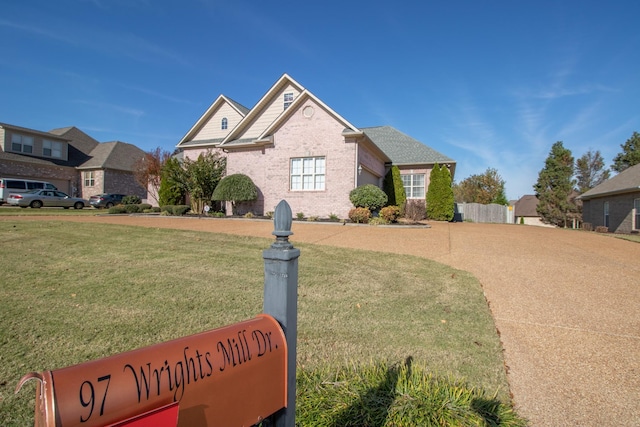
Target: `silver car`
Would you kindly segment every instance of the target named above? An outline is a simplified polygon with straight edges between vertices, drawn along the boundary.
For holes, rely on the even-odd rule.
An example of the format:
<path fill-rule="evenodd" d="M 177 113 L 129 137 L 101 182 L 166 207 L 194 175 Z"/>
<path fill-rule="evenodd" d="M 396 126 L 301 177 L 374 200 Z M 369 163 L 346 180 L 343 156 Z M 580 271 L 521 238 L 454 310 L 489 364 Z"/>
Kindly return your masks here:
<path fill-rule="evenodd" d="M 29 207 L 33 208 L 50 207 L 62 207 L 66 209 L 72 207 L 75 209 L 83 209 L 86 204 L 87 206 L 87 201 L 81 198 L 71 197 L 65 193 L 57 190 L 50 190 L 42 189 L 40 190 L 34 190 L 24 193 L 11 193 L 7 199 L 8 204 L 24 208 Z"/>

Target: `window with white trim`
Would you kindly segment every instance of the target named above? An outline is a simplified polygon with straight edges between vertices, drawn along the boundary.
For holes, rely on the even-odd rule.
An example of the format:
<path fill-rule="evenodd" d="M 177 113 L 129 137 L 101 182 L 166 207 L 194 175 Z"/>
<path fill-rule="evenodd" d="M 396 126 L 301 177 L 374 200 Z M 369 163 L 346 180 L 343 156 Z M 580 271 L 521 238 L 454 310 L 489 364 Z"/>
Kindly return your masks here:
<path fill-rule="evenodd" d="M 60 158 L 62 157 L 62 143 L 54 141 L 47 140 L 43 140 L 43 156 L 49 157 Z"/>
<path fill-rule="evenodd" d="M 609 227 L 609 203 L 610 202 L 606 201 L 604 203 L 604 225 L 605 227 Z"/>
<path fill-rule="evenodd" d="M 294 191 L 316 191 L 325 189 L 325 157 L 307 157 L 303 158 L 292 158 L 290 162 L 290 189 Z"/>
<path fill-rule="evenodd" d="M 633 229 L 638 230 L 640 230 L 640 198 L 634 200 L 634 225 Z"/>
<path fill-rule="evenodd" d="M 226 117 L 221 119 L 221 128 L 222 130 L 226 130 L 228 127 L 228 121 Z"/>
<path fill-rule="evenodd" d="M 284 96 L 284 109 L 286 110 L 292 103 L 294 99 L 294 94 L 292 93 L 285 93 Z"/>
<path fill-rule="evenodd" d="M 407 198 L 425 198 L 425 174 L 402 174 L 401 177 L 405 192 Z"/>
<path fill-rule="evenodd" d="M 95 184 L 95 180 L 94 171 L 84 171 L 83 174 L 84 186 L 87 187 L 93 187 Z"/>
<path fill-rule="evenodd" d="M 12 151 L 25 153 L 29 154 L 33 154 L 33 137 L 17 134 L 12 134 Z"/>

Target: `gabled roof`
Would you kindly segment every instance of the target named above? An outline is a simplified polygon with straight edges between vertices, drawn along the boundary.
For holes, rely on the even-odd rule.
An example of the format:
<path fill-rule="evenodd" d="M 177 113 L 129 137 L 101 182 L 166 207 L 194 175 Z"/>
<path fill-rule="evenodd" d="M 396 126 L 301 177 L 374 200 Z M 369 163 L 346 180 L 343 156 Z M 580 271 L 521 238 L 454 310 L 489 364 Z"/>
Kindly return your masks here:
<path fill-rule="evenodd" d="M 515 203 L 514 210 L 514 215 L 517 217 L 537 217 L 541 216 L 537 213 L 537 206 L 540 200 L 534 195 L 524 195 Z"/>
<path fill-rule="evenodd" d="M 392 163 L 396 165 L 433 164 L 437 163 L 442 164 L 455 164 L 454 160 L 429 147 L 417 140 L 405 134 L 390 126 L 382 126 L 380 127 L 361 128 L 362 132 L 391 159 Z"/>
<path fill-rule="evenodd" d="M 200 145 L 205 141 L 199 141 L 195 142 L 191 140 L 208 122 L 213 114 L 225 103 L 232 107 L 240 116 L 244 117 L 249 113 L 250 109 L 246 107 L 226 96 L 221 94 L 209 107 L 206 111 L 183 137 L 177 145 L 179 146 L 192 145 Z M 218 140 L 210 140 L 218 144 L 222 139 Z"/>
<path fill-rule="evenodd" d="M 263 113 L 265 108 L 271 103 L 278 92 L 288 85 L 292 85 L 300 92 L 306 91 L 303 86 L 302 86 L 292 78 L 285 73 L 265 94 L 247 114 L 240 122 L 227 136 L 221 144 L 224 145 L 241 137 L 243 132 L 249 127 L 258 116 Z M 280 117 L 287 112 L 285 109 Z"/>
<path fill-rule="evenodd" d="M 127 171 L 134 171 L 136 163 L 144 157 L 144 151 L 131 144 L 118 141 L 100 143 L 90 154 L 91 158 L 78 167 L 80 169 L 111 169 Z"/>
<path fill-rule="evenodd" d="M 605 181 L 599 185 L 578 196 L 578 199 L 585 200 L 609 195 L 620 194 L 631 192 L 640 192 L 640 164 L 637 164 L 626 169 L 617 175 Z"/>
<path fill-rule="evenodd" d="M 312 93 L 305 89 L 300 94 L 287 109 L 274 120 L 261 134 L 257 139 L 259 141 L 267 138 L 273 134 L 280 126 L 284 122 L 297 110 L 299 104 L 303 104 L 306 100 L 311 99 L 318 105 L 326 111 L 345 127 L 345 131 L 356 132 L 360 132 L 357 128 L 333 110 L 314 95 Z"/>

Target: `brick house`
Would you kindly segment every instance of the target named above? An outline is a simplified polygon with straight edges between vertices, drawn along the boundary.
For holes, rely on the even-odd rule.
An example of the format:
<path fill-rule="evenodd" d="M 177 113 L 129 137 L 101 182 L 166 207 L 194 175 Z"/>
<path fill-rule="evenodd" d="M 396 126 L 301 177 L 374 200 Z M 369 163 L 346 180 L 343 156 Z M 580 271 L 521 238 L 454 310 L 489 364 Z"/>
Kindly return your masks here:
<path fill-rule="evenodd" d="M 240 213 L 251 211 L 257 215 L 273 210 L 280 200 L 286 199 L 294 213 L 302 212 L 307 216 L 328 217 L 331 213 L 345 218 L 352 207 L 349 197 L 350 190 L 365 184 L 373 184 L 382 187 L 383 178 L 393 164 L 399 167 L 408 198 L 424 201 L 429 182 L 429 174 L 435 163 L 448 165 L 453 178 L 456 164 L 454 160 L 389 126 L 358 128 L 340 115 L 285 73 L 250 110 L 221 94 L 191 128 L 176 146 L 186 158 L 195 159 L 203 152 L 214 150 L 227 157 L 227 175 L 241 173 L 249 176 L 258 188 L 258 200 L 244 206 Z"/>
<path fill-rule="evenodd" d="M 593 228 L 600 226 L 605 226 L 611 231 L 618 233 L 640 233 L 640 164 L 628 168 L 617 175 L 605 181 L 599 185 L 577 197 L 583 202 L 582 212 L 583 222 L 592 224 Z"/>
<path fill-rule="evenodd" d="M 21 178 L 48 181 L 65 193 L 87 199 L 93 195 L 112 192 L 133 195 L 146 199 L 146 191 L 136 181 L 133 173 L 135 162 L 144 157 L 144 152 L 131 144 L 117 141 L 101 143 L 75 127 L 60 128 L 46 132 L 0 123 L 0 178 Z"/>

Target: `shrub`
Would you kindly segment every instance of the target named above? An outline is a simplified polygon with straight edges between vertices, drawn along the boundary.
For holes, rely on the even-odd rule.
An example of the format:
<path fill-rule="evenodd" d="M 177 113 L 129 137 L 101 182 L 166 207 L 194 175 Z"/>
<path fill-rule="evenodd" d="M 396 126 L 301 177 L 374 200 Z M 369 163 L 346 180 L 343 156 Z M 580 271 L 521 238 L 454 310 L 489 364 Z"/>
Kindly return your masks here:
<path fill-rule="evenodd" d="M 355 223 L 361 223 L 365 224 L 368 223 L 371 216 L 371 211 L 367 208 L 362 207 L 358 207 L 350 210 L 348 215 L 350 220 Z"/>
<path fill-rule="evenodd" d="M 296 216 L 298 220 L 303 220 L 304 218 L 304 213 L 302 212 L 298 212 L 297 214 L 296 212 Z"/>
<path fill-rule="evenodd" d="M 222 218 L 226 217 L 226 214 L 223 212 L 213 212 L 208 215 L 215 217 L 216 218 Z"/>
<path fill-rule="evenodd" d="M 449 169 L 444 165 L 440 166 L 436 162 L 430 174 L 430 180 L 426 197 L 426 214 L 429 219 L 440 221 L 452 221 L 454 214 L 454 200 L 453 191 L 451 185 L 451 175 Z"/>
<path fill-rule="evenodd" d="M 141 198 L 135 195 L 128 195 L 124 197 L 123 198 L 121 202 L 123 205 L 127 205 L 140 204 L 141 202 Z"/>
<path fill-rule="evenodd" d="M 519 224 L 523 225 L 525 224 L 524 217 L 520 217 Z"/>
<path fill-rule="evenodd" d="M 274 211 L 269 211 L 265 213 L 265 216 L 270 219 L 273 219 L 274 213 Z"/>
<path fill-rule="evenodd" d="M 424 220 L 426 216 L 425 201 L 421 199 L 408 199 L 405 204 L 405 218 L 416 221 Z"/>
<path fill-rule="evenodd" d="M 384 179 L 383 188 L 385 193 L 388 197 L 388 203 L 391 205 L 403 206 L 406 200 L 406 195 L 399 168 L 395 165 L 390 168 Z"/>
<path fill-rule="evenodd" d="M 351 191 L 349 197 L 355 208 L 367 208 L 371 211 L 375 211 L 378 210 L 386 204 L 388 200 L 387 196 L 383 190 L 372 184 L 367 184 L 356 188 Z"/>
<path fill-rule="evenodd" d="M 501 402 L 493 395 L 489 395 L 483 390 L 469 385 L 452 377 L 438 377 L 429 372 L 426 367 L 413 363 L 409 360 L 405 363 L 392 364 L 381 362 L 362 364 L 351 364 L 345 367 L 321 366 L 315 369 L 298 368 L 297 380 L 296 424 L 303 426 L 491 426 L 519 427 L 527 425 L 526 421 L 518 416 L 510 405 Z"/>
<path fill-rule="evenodd" d="M 169 215 L 173 215 L 173 206 L 175 205 L 164 205 L 160 207 L 160 209 L 161 213 L 165 213 Z"/>
<path fill-rule="evenodd" d="M 254 216 L 253 212 L 249 212 L 245 213 L 243 217 L 246 218 L 250 219 L 254 217 Z"/>
<path fill-rule="evenodd" d="M 608 233 L 608 227 L 604 226 L 598 226 L 595 228 L 595 232 L 600 233 Z"/>
<path fill-rule="evenodd" d="M 111 214 L 125 214 L 126 212 L 126 210 L 124 206 L 122 205 L 117 205 L 110 208 L 109 207 L 108 213 Z"/>
<path fill-rule="evenodd" d="M 329 220 L 333 222 L 339 222 L 340 220 L 339 216 L 337 214 L 331 213 L 329 215 Z"/>
<path fill-rule="evenodd" d="M 147 203 L 143 203 L 139 205 L 141 210 L 142 211 L 146 210 L 150 210 L 152 209 L 152 205 Z"/>
<path fill-rule="evenodd" d="M 397 219 L 400 214 L 400 208 L 397 206 L 386 206 L 380 210 L 379 216 L 381 217 L 388 223 L 396 222 Z"/>
<path fill-rule="evenodd" d="M 187 213 L 191 209 L 189 205 L 178 205 L 173 207 L 173 215 L 177 216 L 181 216 Z"/>
<path fill-rule="evenodd" d="M 309 221 L 313 222 L 318 220 L 318 216 L 310 216 L 309 218 L 308 216 L 308 221 Z"/>
<path fill-rule="evenodd" d="M 586 231 L 593 231 L 593 227 L 592 223 L 583 223 L 582 225 L 582 229 Z"/>
<path fill-rule="evenodd" d="M 136 204 L 126 204 L 125 203 L 124 208 L 127 213 L 137 213 L 141 212 L 140 205 Z"/>
<path fill-rule="evenodd" d="M 385 225 L 389 223 L 389 222 L 382 217 L 380 216 L 376 217 L 374 217 L 369 220 L 369 225 L 377 226 L 378 225 Z"/>

